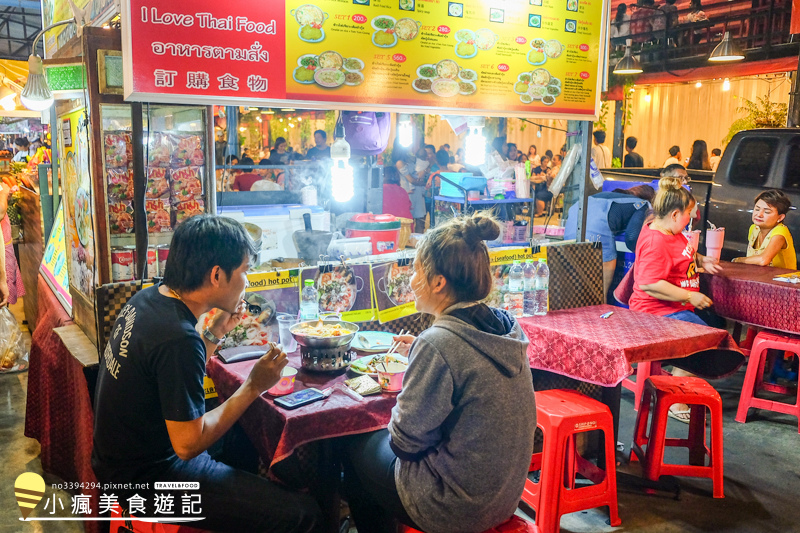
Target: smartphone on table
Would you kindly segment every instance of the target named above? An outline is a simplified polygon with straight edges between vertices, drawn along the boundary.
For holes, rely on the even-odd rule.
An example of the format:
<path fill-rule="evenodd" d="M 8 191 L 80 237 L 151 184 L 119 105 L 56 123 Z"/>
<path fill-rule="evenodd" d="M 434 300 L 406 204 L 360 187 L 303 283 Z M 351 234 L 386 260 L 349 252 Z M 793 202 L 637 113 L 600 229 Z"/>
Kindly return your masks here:
<path fill-rule="evenodd" d="M 325 398 L 325 395 L 319 390 L 315 388 L 310 388 L 295 392 L 286 396 L 275 398 L 274 403 L 279 406 L 285 409 L 291 410 Z"/>

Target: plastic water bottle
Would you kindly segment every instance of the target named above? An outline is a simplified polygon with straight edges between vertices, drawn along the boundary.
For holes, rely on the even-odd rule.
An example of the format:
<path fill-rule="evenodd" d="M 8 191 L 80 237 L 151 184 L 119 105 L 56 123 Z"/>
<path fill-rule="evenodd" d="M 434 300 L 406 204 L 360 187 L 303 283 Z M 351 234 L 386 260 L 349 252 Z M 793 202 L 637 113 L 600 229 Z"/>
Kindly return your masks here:
<path fill-rule="evenodd" d="M 539 259 L 539 264 L 536 271 L 535 282 L 535 316 L 541 316 L 546 315 L 548 310 L 549 286 L 549 268 L 546 263 L 546 259 Z"/>
<path fill-rule="evenodd" d="M 538 267 L 538 264 L 531 259 L 527 259 L 523 268 L 523 290 L 524 294 L 523 303 L 523 316 L 533 316 L 536 314 L 535 285 L 535 279 Z"/>
<path fill-rule="evenodd" d="M 515 316 L 520 318 L 523 314 L 524 307 L 523 294 L 524 285 L 523 274 L 523 268 L 520 260 L 515 260 L 509 272 L 508 279 L 508 287 L 509 291 L 506 296 L 507 302 L 507 309 Z"/>
<path fill-rule="evenodd" d="M 305 280 L 305 286 L 302 291 L 301 298 L 300 315 L 301 321 L 311 321 L 319 319 L 319 295 L 313 280 Z"/>

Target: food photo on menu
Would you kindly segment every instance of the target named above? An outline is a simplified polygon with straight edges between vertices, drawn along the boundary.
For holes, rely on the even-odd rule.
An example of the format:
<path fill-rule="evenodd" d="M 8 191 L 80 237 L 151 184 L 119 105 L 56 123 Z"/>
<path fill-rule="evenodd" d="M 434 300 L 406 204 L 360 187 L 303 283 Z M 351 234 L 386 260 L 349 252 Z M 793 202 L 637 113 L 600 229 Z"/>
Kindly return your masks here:
<path fill-rule="evenodd" d="M 348 265 L 339 264 L 328 264 L 302 270 L 301 278 L 302 282 L 309 279 L 313 280 L 319 296 L 319 313 L 340 313 L 343 320 L 360 322 L 374 319 L 369 265 Z"/>

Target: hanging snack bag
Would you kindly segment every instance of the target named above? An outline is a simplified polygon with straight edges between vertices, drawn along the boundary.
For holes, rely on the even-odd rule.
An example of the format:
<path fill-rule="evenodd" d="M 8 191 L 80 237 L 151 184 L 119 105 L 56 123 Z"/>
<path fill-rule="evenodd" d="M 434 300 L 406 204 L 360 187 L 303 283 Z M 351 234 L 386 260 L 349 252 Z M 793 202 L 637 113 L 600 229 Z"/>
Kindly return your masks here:
<path fill-rule="evenodd" d="M 104 138 L 106 163 L 108 167 L 122 167 L 127 166 L 132 157 L 132 147 L 131 134 L 127 132 L 107 132 Z"/>
<path fill-rule="evenodd" d="M 109 228 L 111 234 L 125 234 L 133 232 L 134 226 L 132 202 L 123 201 L 123 202 L 108 203 Z"/>
<path fill-rule="evenodd" d="M 168 196 L 169 190 L 169 181 L 167 177 L 167 168 L 151 167 L 147 171 L 147 181 L 146 198 L 151 199 L 161 198 Z"/>
<path fill-rule="evenodd" d="M 174 206 L 175 218 L 175 226 L 176 226 L 188 218 L 195 215 L 204 213 L 204 203 L 202 200 L 192 199 L 193 200 L 178 203 Z"/>
<path fill-rule="evenodd" d="M 189 201 L 202 196 L 202 184 L 200 167 L 183 167 L 171 171 L 171 194 L 173 204 Z"/>
<path fill-rule="evenodd" d="M 160 198 L 156 199 L 148 199 L 144 202 L 147 213 L 147 217 L 148 233 L 163 233 L 172 231 L 171 218 L 171 206 L 168 198 Z"/>
<path fill-rule="evenodd" d="M 204 165 L 204 156 L 202 148 L 202 137 L 199 135 L 171 135 L 170 141 L 173 146 L 171 162 L 173 167 L 201 166 Z"/>
<path fill-rule="evenodd" d="M 122 167 L 118 168 L 107 168 L 107 183 L 108 201 L 111 202 L 132 201 L 134 194 L 134 186 L 132 169 L 128 167 Z"/>
<path fill-rule="evenodd" d="M 149 134 L 149 142 L 147 148 L 147 155 L 148 165 L 152 167 L 168 167 L 170 164 L 170 159 L 172 151 L 172 145 L 169 135 L 155 132 Z"/>

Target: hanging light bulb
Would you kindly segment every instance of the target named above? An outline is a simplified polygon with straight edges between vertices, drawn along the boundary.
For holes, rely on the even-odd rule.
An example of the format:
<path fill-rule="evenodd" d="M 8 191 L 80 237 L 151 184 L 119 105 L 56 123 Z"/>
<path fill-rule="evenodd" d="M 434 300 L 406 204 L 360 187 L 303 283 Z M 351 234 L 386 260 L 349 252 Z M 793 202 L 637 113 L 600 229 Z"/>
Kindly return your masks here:
<path fill-rule="evenodd" d="M 350 166 L 349 161 L 351 154 L 351 149 L 349 143 L 345 140 L 344 125 L 340 123 L 335 126 L 334 141 L 332 145 L 330 154 L 333 164 L 331 168 L 331 186 L 333 199 L 338 202 L 347 202 L 354 196 L 354 183 L 353 168 Z"/>
<path fill-rule="evenodd" d="M 413 130 L 411 122 L 411 116 L 408 114 L 400 114 L 398 117 L 398 141 L 401 146 L 406 147 L 410 147 L 413 141 Z"/>
<path fill-rule="evenodd" d="M 54 98 L 45 78 L 43 66 L 41 58 L 32 54 L 28 59 L 29 71 L 28 79 L 25 86 L 20 96 L 20 100 L 25 107 L 33 111 L 43 111 L 50 108 L 54 102 Z"/>
<path fill-rule="evenodd" d="M 542 137 L 542 128 L 540 125 L 536 134 L 538 139 Z"/>
<path fill-rule="evenodd" d="M 730 80 L 727 78 L 725 78 L 723 82 L 722 89 L 722 91 L 729 91 L 730 89 Z"/>
<path fill-rule="evenodd" d="M 485 121 L 484 117 L 474 117 L 470 116 L 467 120 L 467 124 L 469 131 L 465 141 L 465 163 L 472 166 L 482 165 L 485 161 L 486 151 L 486 140 L 482 133 L 482 129 L 485 125 Z"/>
<path fill-rule="evenodd" d="M 648 90 L 644 97 L 644 99 L 646 103 L 650 103 L 652 98 L 650 93 L 649 90 Z"/>
<path fill-rule="evenodd" d="M 696 88 L 701 88 L 702 86 L 702 85 L 701 81 L 697 81 L 695 85 Z"/>

